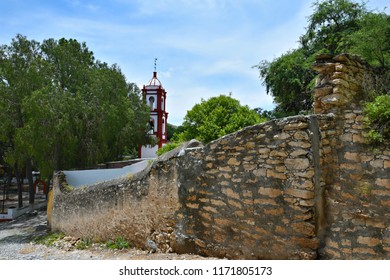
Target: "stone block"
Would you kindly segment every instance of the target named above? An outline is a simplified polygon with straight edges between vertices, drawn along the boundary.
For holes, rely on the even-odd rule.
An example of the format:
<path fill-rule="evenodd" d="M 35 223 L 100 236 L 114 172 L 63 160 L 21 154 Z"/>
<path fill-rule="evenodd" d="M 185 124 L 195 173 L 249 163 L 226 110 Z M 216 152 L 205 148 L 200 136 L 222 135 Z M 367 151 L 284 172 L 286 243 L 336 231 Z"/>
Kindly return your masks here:
<path fill-rule="evenodd" d="M 352 254 L 356 255 L 354 257 L 354 258 L 359 259 L 358 254 L 362 254 L 365 255 L 369 254 L 372 255 L 376 255 L 376 252 L 371 248 L 361 248 L 357 247 L 359 248 L 352 248 Z"/>
<path fill-rule="evenodd" d="M 233 157 L 234 158 L 230 158 L 227 163 L 229 165 L 238 166 L 242 163 L 241 162 L 237 160 L 237 159 Z"/>
<path fill-rule="evenodd" d="M 314 171 L 313 169 L 309 169 L 304 172 L 293 172 L 294 176 L 299 177 L 310 179 L 312 179 L 314 175 Z"/>
<path fill-rule="evenodd" d="M 274 135 L 274 140 L 284 140 L 290 138 L 290 135 L 288 133 L 282 132 L 282 133 Z"/>
<path fill-rule="evenodd" d="M 235 224 L 231 222 L 233 221 L 227 220 L 229 219 L 215 218 L 214 221 L 217 225 L 218 226 L 222 228 L 225 227 L 230 226 L 231 224 Z"/>
<path fill-rule="evenodd" d="M 345 239 L 344 238 L 341 242 L 341 245 L 346 247 L 350 247 L 352 244 L 351 245 L 351 240 Z"/>
<path fill-rule="evenodd" d="M 278 208 L 276 209 L 264 209 L 264 214 L 269 215 L 277 216 L 280 215 L 284 214 L 284 209 L 282 208 Z"/>
<path fill-rule="evenodd" d="M 360 163 L 342 163 L 341 165 L 340 163 L 340 168 L 346 170 L 355 170 L 357 171 L 362 170 L 362 167 Z"/>
<path fill-rule="evenodd" d="M 377 228 L 385 229 L 386 227 L 386 226 L 385 222 L 379 220 L 373 219 L 368 219 L 366 222 L 366 226 L 369 226 Z"/>
<path fill-rule="evenodd" d="M 245 215 L 244 211 L 240 210 L 236 211 L 233 213 L 236 217 L 237 216 L 241 218 L 245 217 Z"/>
<path fill-rule="evenodd" d="M 268 148 L 260 148 L 259 150 L 258 148 L 258 153 L 262 155 L 269 155 L 269 154 L 271 150 Z"/>
<path fill-rule="evenodd" d="M 253 203 L 260 206 L 261 208 L 261 205 L 271 205 L 275 206 L 279 204 L 273 199 L 255 199 L 254 198 Z"/>
<path fill-rule="evenodd" d="M 351 140 L 355 143 L 366 143 L 366 140 L 362 135 L 356 134 L 353 135 L 353 140 Z"/>
<path fill-rule="evenodd" d="M 352 137 L 354 136 L 350 133 L 344 133 L 346 134 L 342 134 L 340 137 L 341 140 L 345 142 L 352 142 Z"/>
<path fill-rule="evenodd" d="M 359 153 L 347 152 L 346 152 L 344 156 L 345 159 L 350 161 L 359 162 L 361 161 L 360 155 Z"/>
<path fill-rule="evenodd" d="M 211 221 L 212 217 L 211 217 L 210 213 L 201 211 L 200 213 L 199 211 L 199 215 L 203 218 L 209 221 Z"/>
<path fill-rule="evenodd" d="M 283 163 L 283 161 L 279 159 L 267 159 L 266 162 L 267 164 L 272 165 L 279 165 Z"/>
<path fill-rule="evenodd" d="M 306 149 L 311 147 L 311 143 L 310 142 L 300 141 L 292 141 L 287 144 L 292 147 L 302 148 L 306 148 Z"/>
<path fill-rule="evenodd" d="M 186 206 L 191 209 L 199 209 L 199 204 L 195 203 L 187 203 Z"/>
<path fill-rule="evenodd" d="M 314 190 L 314 185 L 312 181 L 313 180 L 293 180 L 291 183 L 291 185 L 293 188 L 302 189 L 310 190 Z"/>
<path fill-rule="evenodd" d="M 308 159 L 306 158 L 295 158 L 293 159 L 287 159 L 285 160 L 285 164 L 288 170 L 300 170 L 307 169 L 310 165 L 310 163 Z"/>
<path fill-rule="evenodd" d="M 315 205 L 315 201 L 312 199 L 310 200 L 299 200 L 299 204 L 300 206 L 309 207 L 313 207 Z"/>
<path fill-rule="evenodd" d="M 386 188 L 390 188 L 390 178 L 382 179 L 383 178 L 378 178 L 375 180 L 375 184 L 378 186 Z"/>
<path fill-rule="evenodd" d="M 282 195 L 282 191 L 280 189 L 274 188 L 270 188 L 260 187 L 258 191 L 258 194 L 274 198 L 279 196 Z"/>
<path fill-rule="evenodd" d="M 366 245 L 371 247 L 376 246 L 382 243 L 380 239 L 371 237 L 367 237 L 359 236 L 357 239 L 357 241 L 358 243 Z"/>
<path fill-rule="evenodd" d="M 255 148 L 256 144 L 255 142 L 249 142 L 245 143 L 244 147 L 247 149 L 251 149 Z"/>
<path fill-rule="evenodd" d="M 311 191 L 296 189 L 288 189 L 283 193 L 290 195 L 294 197 L 306 199 L 313 199 L 314 197 L 314 193 L 315 192 Z"/>
<path fill-rule="evenodd" d="M 206 206 L 202 208 L 203 210 L 214 213 L 218 213 L 219 211 L 215 208 L 210 206 Z"/>
<path fill-rule="evenodd" d="M 257 168 L 257 165 L 253 164 L 244 163 L 243 166 L 244 170 L 247 171 L 251 171 Z"/>
<path fill-rule="evenodd" d="M 291 123 L 284 126 L 284 130 L 299 130 L 304 129 L 308 127 L 308 123 L 304 122 L 298 122 L 296 123 Z"/>
<path fill-rule="evenodd" d="M 384 161 L 382 160 L 373 160 L 375 161 L 371 161 L 370 164 L 373 168 L 383 168 L 384 166 Z"/>
<path fill-rule="evenodd" d="M 223 190 L 222 188 L 222 193 L 223 193 L 229 198 L 240 199 L 240 195 L 232 190 L 233 189 L 228 188 L 224 188 Z"/>
<path fill-rule="evenodd" d="M 389 196 L 390 198 L 390 190 L 376 189 L 374 190 L 373 191 L 372 189 L 371 194 L 378 196 Z"/>
<path fill-rule="evenodd" d="M 306 236 L 310 236 L 310 237 L 315 235 L 315 226 L 312 224 L 304 222 L 300 222 L 296 223 L 293 223 L 291 226 L 294 231 L 304 235 Z"/>
<path fill-rule="evenodd" d="M 304 248 L 309 248 L 315 250 L 319 248 L 320 243 L 318 239 L 316 238 L 308 238 L 296 237 L 292 237 L 290 241 L 294 243 L 292 244 L 296 244 Z"/>
<path fill-rule="evenodd" d="M 210 203 L 214 206 L 226 206 L 226 203 L 221 200 L 210 199 Z"/>
<path fill-rule="evenodd" d="M 270 152 L 270 156 L 275 157 L 280 157 L 284 158 L 288 156 L 288 154 L 284 151 L 276 150 L 274 150 Z"/>
<path fill-rule="evenodd" d="M 264 168 L 258 168 L 260 169 L 256 169 L 252 171 L 255 176 L 258 177 L 266 177 L 266 172 L 268 171 Z"/>
<path fill-rule="evenodd" d="M 286 174 L 282 173 L 276 172 L 273 170 L 269 169 L 268 171 L 267 169 L 266 175 L 267 173 L 267 177 L 272 178 L 284 180 L 288 179 L 287 178 Z"/>
<path fill-rule="evenodd" d="M 221 166 L 217 168 L 220 169 L 218 170 L 225 172 L 231 172 L 232 170 L 230 166 Z"/>
<path fill-rule="evenodd" d="M 242 209 L 243 208 L 241 203 L 239 201 L 231 199 L 227 199 L 229 200 L 227 201 L 229 205 L 233 206 L 239 209 Z"/>
<path fill-rule="evenodd" d="M 275 166 L 275 171 L 281 173 L 282 173 L 286 172 L 287 168 L 283 165 L 279 165 Z"/>
<path fill-rule="evenodd" d="M 324 252 L 326 256 L 327 254 L 327 258 L 332 259 L 340 259 L 342 258 L 340 253 L 339 250 L 335 250 L 328 247 L 325 247 Z"/>
<path fill-rule="evenodd" d="M 298 140 L 309 140 L 309 134 L 308 136 L 307 132 L 303 131 L 296 131 L 298 132 L 294 133 L 294 138 Z"/>

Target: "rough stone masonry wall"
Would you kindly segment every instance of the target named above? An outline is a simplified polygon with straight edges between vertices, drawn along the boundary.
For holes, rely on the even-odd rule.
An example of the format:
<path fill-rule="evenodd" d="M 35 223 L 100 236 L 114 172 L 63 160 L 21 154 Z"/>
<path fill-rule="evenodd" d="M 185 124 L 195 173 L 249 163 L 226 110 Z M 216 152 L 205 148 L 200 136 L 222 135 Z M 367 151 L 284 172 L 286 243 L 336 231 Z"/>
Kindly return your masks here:
<path fill-rule="evenodd" d="M 333 166 L 327 165 L 320 167 L 333 169 L 333 178 L 326 187 L 326 222 L 327 228 L 324 237 L 324 245 L 320 253 L 320 258 L 339 259 L 390 259 L 390 156 L 389 143 L 374 146 L 368 142 L 365 136 L 367 129 L 364 123 L 363 104 L 371 90 L 375 87 L 376 78 L 368 65 L 356 57 L 348 55 L 340 55 L 335 57 L 323 56 L 318 58 L 315 68 L 320 74 L 317 81 L 317 86 L 314 94 L 315 102 L 315 113 L 335 113 L 337 129 Z"/>
<path fill-rule="evenodd" d="M 330 143 L 323 145 L 319 138 L 319 123 L 331 131 L 333 116 L 320 115 L 316 116 L 300 116 L 273 121 L 250 127 L 208 144 L 204 149 L 188 151 L 186 155 L 178 159 L 178 170 L 179 198 L 182 205 L 177 214 L 177 230 L 178 236 L 174 251 L 240 259 L 315 259 L 320 245 L 319 233 L 322 229 L 323 211 L 323 197 L 320 189 L 326 178 L 320 175 L 319 162 L 324 161 L 331 152 Z"/>
<path fill-rule="evenodd" d="M 373 147 L 366 143 L 361 101 L 367 85 L 373 84 L 374 78 L 367 65 L 355 57 L 341 55 L 336 57 L 324 56 L 318 58 L 314 68 L 319 72 L 314 98 L 315 116 L 299 116 L 276 120 L 246 128 L 217 140 L 203 147 L 184 146 L 173 151 L 155 161 L 148 169 L 134 177 L 69 191 L 60 172 L 55 178 L 52 215 L 49 222 L 53 230 L 60 230 L 72 235 L 103 240 L 122 236 L 138 247 L 147 248 L 156 243 L 158 250 L 192 253 L 237 259 L 388 259 L 390 251 L 390 155 L 388 143 L 381 146 Z"/>
<path fill-rule="evenodd" d="M 96 241 L 114 240 L 118 237 L 122 237 L 138 248 L 149 249 L 148 240 L 155 240 L 159 243 L 161 251 L 168 251 L 170 235 L 176 222 L 172 219 L 179 206 L 176 184 L 175 161 L 158 161 L 142 172 L 132 177 L 115 180 L 87 187 L 73 188 L 68 185 L 62 172 L 55 174 L 52 200 L 53 208 L 48 223 L 52 231 L 61 231 L 72 236 L 91 238 Z"/>

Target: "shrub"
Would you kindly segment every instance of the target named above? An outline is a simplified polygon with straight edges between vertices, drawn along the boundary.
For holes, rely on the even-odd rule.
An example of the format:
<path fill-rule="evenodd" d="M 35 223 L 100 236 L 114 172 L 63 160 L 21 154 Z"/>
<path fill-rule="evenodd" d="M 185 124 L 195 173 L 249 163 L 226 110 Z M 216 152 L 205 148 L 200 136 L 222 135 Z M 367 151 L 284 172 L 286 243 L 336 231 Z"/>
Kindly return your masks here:
<path fill-rule="evenodd" d="M 65 237 L 65 234 L 61 232 L 52 232 L 54 233 L 49 233 L 45 235 L 36 237 L 34 240 L 34 241 L 36 244 L 40 244 L 48 246 L 53 246 L 55 242 L 60 240 Z"/>
<path fill-rule="evenodd" d="M 110 249 L 117 249 L 121 250 L 122 249 L 126 249 L 130 247 L 130 246 L 129 242 L 125 240 L 125 239 L 121 237 L 118 237 L 114 240 L 108 240 L 106 244 L 106 247 Z"/>
<path fill-rule="evenodd" d="M 366 103 L 365 107 L 366 121 L 367 124 L 371 129 L 368 134 L 370 142 L 375 143 L 382 143 L 386 140 L 390 140 L 390 95 L 381 95 L 376 97 L 374 101 Z"/>
<path fill-rule="evenodd" d="M 159 156 L 174 149 L 182 144 L 182 142 L 171 142 L 169 143 L 168 143 L 161 148 L 157 151 L 157 155 Z"/>
<path fill-rule="evenodd" d="M 77 249 L 82 250 L 87 249 L 92 246 L 92 240 L 89 238 L 83 238 L 78 241 L 77 240 L 76 247 Z"/>

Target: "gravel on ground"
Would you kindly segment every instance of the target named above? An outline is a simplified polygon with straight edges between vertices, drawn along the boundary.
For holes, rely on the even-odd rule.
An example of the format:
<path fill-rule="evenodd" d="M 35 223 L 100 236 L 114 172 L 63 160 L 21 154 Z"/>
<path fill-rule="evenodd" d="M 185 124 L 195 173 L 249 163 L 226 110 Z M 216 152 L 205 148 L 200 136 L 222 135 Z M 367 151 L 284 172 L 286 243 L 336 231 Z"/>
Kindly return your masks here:
<path fill-rule="evenodd" d="M 181 255 L 173 253 L 151 253 L 133 248 L 120 250 L 107 248 L 104 244 L 92 244 L 90 248 L 79 250 L 62 240 L 57 246 L 50 246 L 39 244 L 33 240 L 39 237 L 47 234 L 46 210 L 40 210 L 32 213 L 27 213 L 12 221 L 0 223 L 0 260 L 201 260 L 206 258 L 196 255 L 185 254 Z M 72 242 L 70 237 L 68 242 Z"/>

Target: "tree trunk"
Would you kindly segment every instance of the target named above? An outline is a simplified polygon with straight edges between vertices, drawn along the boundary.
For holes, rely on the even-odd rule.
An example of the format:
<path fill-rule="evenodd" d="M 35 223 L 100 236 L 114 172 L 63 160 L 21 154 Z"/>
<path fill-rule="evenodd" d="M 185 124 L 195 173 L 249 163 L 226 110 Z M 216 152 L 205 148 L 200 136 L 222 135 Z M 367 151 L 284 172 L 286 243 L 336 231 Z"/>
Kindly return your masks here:
<path fill-rule="evenodd" d="M 20 172 L 19 173 L 18 163 L 16 162 L 14 166 L 14 170 L 16 178 L 18 191 L 18 208 L 22 208 L 23 206 L 23 184 Z"/>
<path fill-rule="evenodd" d="M 9 197 L 9 191 L 12 179 L 12 168 L 10 167 L 8 167 L 6 168 L 7 172 L 6 191 L 6 198 L 8 201 Z"/>
<path fill-rule="evenodd" d="M 46 181 L 46 194 L 45 192 L 46 196 L 46 200 L 48 200 L 48 196 L 50 189 L 50 184 L 52 177 L 50 176 Z"/>
<path fill-rule="evenodd" d="M 30 159 L 27 159 L 26 162 L 26 175 L 28 180 L 29 188 L 29 201 L 30 209 L 32 210 L 34 209 L 35 195 L 34 183 L 32 173 L 32 164 Z"/>

